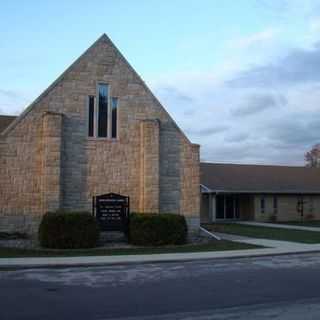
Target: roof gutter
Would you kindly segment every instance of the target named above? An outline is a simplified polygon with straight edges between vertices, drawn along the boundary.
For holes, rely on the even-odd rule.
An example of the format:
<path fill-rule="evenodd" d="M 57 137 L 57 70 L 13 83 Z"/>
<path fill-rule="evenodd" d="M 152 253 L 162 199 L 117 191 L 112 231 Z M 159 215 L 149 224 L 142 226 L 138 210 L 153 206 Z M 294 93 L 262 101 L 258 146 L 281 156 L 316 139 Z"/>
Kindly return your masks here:
<path fill-rule="evenodd" d="M 302 194 L 311 195 L 319 195 L 320 191 L 291 191 L 285 190 L 281 191 L 267 190 L 253 190 L 255 191 L 249 190 L 209 190 L 207 191 L 201 191 L 201 193 L 206 194 L 279 194 L 298 195 Z"/>
<path fill-rule="evenodd" d="M 240 194 L 238 193 L 247 194 L 293 194 L 291 195 L 298 194 L 313 194 L 315 195 L 320 194 L 320 189 L 319 191 L 301 190 L 272 190 L 236 190 L 220 189 L 216 189 L 214 190 L 202 184 L 201 185 L 201 193 L 207 194 L 205 193 L 222 194 Z"/>

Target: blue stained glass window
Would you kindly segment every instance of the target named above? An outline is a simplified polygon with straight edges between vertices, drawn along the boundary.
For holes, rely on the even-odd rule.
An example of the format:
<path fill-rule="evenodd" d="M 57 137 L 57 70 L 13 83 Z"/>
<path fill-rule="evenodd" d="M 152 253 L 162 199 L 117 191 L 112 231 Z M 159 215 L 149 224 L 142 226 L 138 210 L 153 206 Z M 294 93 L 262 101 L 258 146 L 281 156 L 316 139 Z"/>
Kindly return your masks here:
<path fill-rule="evenodd" d="M 94 135 L 94 103 L 95 97 L 93 96 L 89 96 L 88 99 L 88 114 L 89 112 L 88 119 L 88 135 L 89 137 L 93 137 Z"/>
<path fill-rule="evenodd" d="M 107 137 L 108 135 L 108 108 L 109 90 L 109 86 L 106 84 L 99 84 L 98 91 L 99 97 L 99 101 L 98 122 L 98 137 Z"/>
<path fill-rule="evenodd" d="M 118 98 L 114 97 L 112 97 L 111 102 L 112 112 L 111 110 L 112 124 L 112 130 L 111 134 L 112 138 L 116 138 L 117 136 L 117 116 L 118 102 Z"/>

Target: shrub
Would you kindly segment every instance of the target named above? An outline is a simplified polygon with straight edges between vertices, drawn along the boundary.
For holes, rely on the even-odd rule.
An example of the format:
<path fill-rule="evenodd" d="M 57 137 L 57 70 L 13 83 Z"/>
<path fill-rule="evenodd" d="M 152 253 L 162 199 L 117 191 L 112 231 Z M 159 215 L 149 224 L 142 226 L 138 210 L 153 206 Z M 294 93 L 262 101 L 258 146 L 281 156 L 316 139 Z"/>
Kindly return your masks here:
<path fill-rule="evenodd" d="M 130 241 L 132 244 L 144 246 L 178 245 L 186 243 L 187 237 L 187 225 L 184 216 L 173 214 L 147 214 L 133 213 L 130 218 Z"/>
<path fill-rule="evenodd" d="M 59 211 L 46 213 L 43 217 L 39 227 L 39 239 L 40 245 L 47 248 L 64 249 L 91 248 L 96 247 L 99 237 L 99 229 L 95 218 L 86 212 L 68 212 L 59 210 Z"/>

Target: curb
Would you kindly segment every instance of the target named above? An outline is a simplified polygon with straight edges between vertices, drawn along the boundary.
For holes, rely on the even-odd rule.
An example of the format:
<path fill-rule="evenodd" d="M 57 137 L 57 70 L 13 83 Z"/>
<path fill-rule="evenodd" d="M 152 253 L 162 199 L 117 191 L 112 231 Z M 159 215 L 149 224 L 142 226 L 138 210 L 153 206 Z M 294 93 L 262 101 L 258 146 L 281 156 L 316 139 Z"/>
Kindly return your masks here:
<path fill-rule="evenodd" d="M 152 259 L 152 257 L 149 259 L 138 261 L 112 261 L 90 262 L 48 263 L 31 263 L 26 265 L 21 263 L 14 264 L 1 264 L 1 258 L 0 261 L 0 271 L 28 270 L 29 269 L 52 269 L 73 268 L 96 267 L 104 267 L 119 265 L 133 265 L 148 264 L 171 263 L 175 263 L 210 261 L 230 260 L 243 259 L 264 257 L 277 256 L 281 256 L 304 255 L 315 253 L 320 253 L 320 249 L 315 250 L 301 251 L 289 252 L 291 251 L 283 252 L 274 252 L 276 253 L 268 252 L 254 253 L 245 255 L 241 255 L 242 250 L 238 250 L 240 255 L 229 256 L 207 257 L 194 257 L 176 258 Z M 2 258 L 5 259 L 17 259 L 15 258 Z M 95 258 L 93 256 L 89 258 Z M 100 258 L 104 256 L 98 256 Z M 250 250 L 255 250 L 253 249 L 247 249 Z"/>

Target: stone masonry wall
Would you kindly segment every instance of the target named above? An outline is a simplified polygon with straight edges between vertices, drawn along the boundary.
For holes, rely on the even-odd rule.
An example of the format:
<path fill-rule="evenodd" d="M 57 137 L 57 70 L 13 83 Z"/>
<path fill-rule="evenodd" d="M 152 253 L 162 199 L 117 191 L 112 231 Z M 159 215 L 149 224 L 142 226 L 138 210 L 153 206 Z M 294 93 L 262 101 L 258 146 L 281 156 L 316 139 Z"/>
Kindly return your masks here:
<path fill-rule="evenodd" d="M 297 221 L 301 219 L 300 213 L 297 210 L 297 203 L 301 196 L 293 195 L 277 195 L 278 200 L 277 221 Z M 255 221 L 269 221 L 271 216 L 274 215 L 273 202 L 273 195 L 268 195 L 264 196 L 265 202 L 265 211 L 266 212 L 262 213 L 260 207 L 260 201 L 261 197 L 257 195 L 254 198 L 254 203 Z M 309 217 L 313 216 L 313 219 L 318 220 L 320 219 L 320 196 L 316 195 L 303 195 L 304 207 L 304 217 Z"/>
<path fill-rule="evenodd" d="M 43 146 L 42 141 L 42 115 L 34 114 L 21 123 L 11 135 L 6 137 L 1 137 L 2 145 L 0 152 L 0 175 L 1 179 L 0 188 L 0 232 L 5 231 L 35 232 L 42 213 L 42 150 Z"/>
<path fill-rule="evenodd" d="M 46 112 L 43 117 L 43 126 L 42 137 L 43 141 L 42 158 L 42 208 L 42 212 L 54 211 L 60 208 L 62 197 L 61 180 L 62 176 L 61 174 L 62 140 L 62 132 L 63 118 L 62 114 Z"/>
<path fill-rule="evenodd" d="M 181 151 L 182 143 L 181 136 L 177 134 L 177 130 L 170 121 L 169 123 L 161 123 L 160 129 L 160 213 L 180 213 L 180 208 L 181 182 L 180 170 L 181 162 Z"/>
<path fill-rule="evenodd" d="M 181 213 L 185 215 L 189 224 L 189 228 L 198 229 L 200 222 L 200 159 L 199 152 L 200 146 L 196 144 L 191 144 L 183 138 L 182 148 L 180 172 L 181 182 L 181 186 L 180 209 Z"/>
<path fill-rule="evenodd" d="M 1 172 L 0 203 L 0 230 L 17 225 L 13 217 L 28 217 L 20 225 L 36 225 L 44 211 L 58 207 L 75 210 L 91 210 L 92 196 L 112 192 L 130 196 L 131 211 L 151 211 L 184 214 L 196 226 L 199 220 L 199 151 L 197 146 L 191 144 L 134 71 L 105 35 L 103 36 L 78 59 L 51 87 L 43 93 L 9 130 L 0 136 L 0 168 Z M 87 99 L 88 95 L 96 95 L 97 84 L 101 82 L 109 84 L 111 96 L 118 97 L 119 104 L 118 119 L 118 135 L 117 139 L 89 138 L 87 134 L 88 118 Z M 145 145 L 146 149 L 142 152 L 141 145 Z M 142 178 L 145 183 L 141 186 Z"/>
<path fill-rule="evenodd" d="M 146 120 L 140 122 L 141 132 L 141 146 L 140 177 L 141 181 L 140 188 L 140 212 L 147 212 L 159 213 L 159 141 L 159 122 L 156 120 Z"/>

